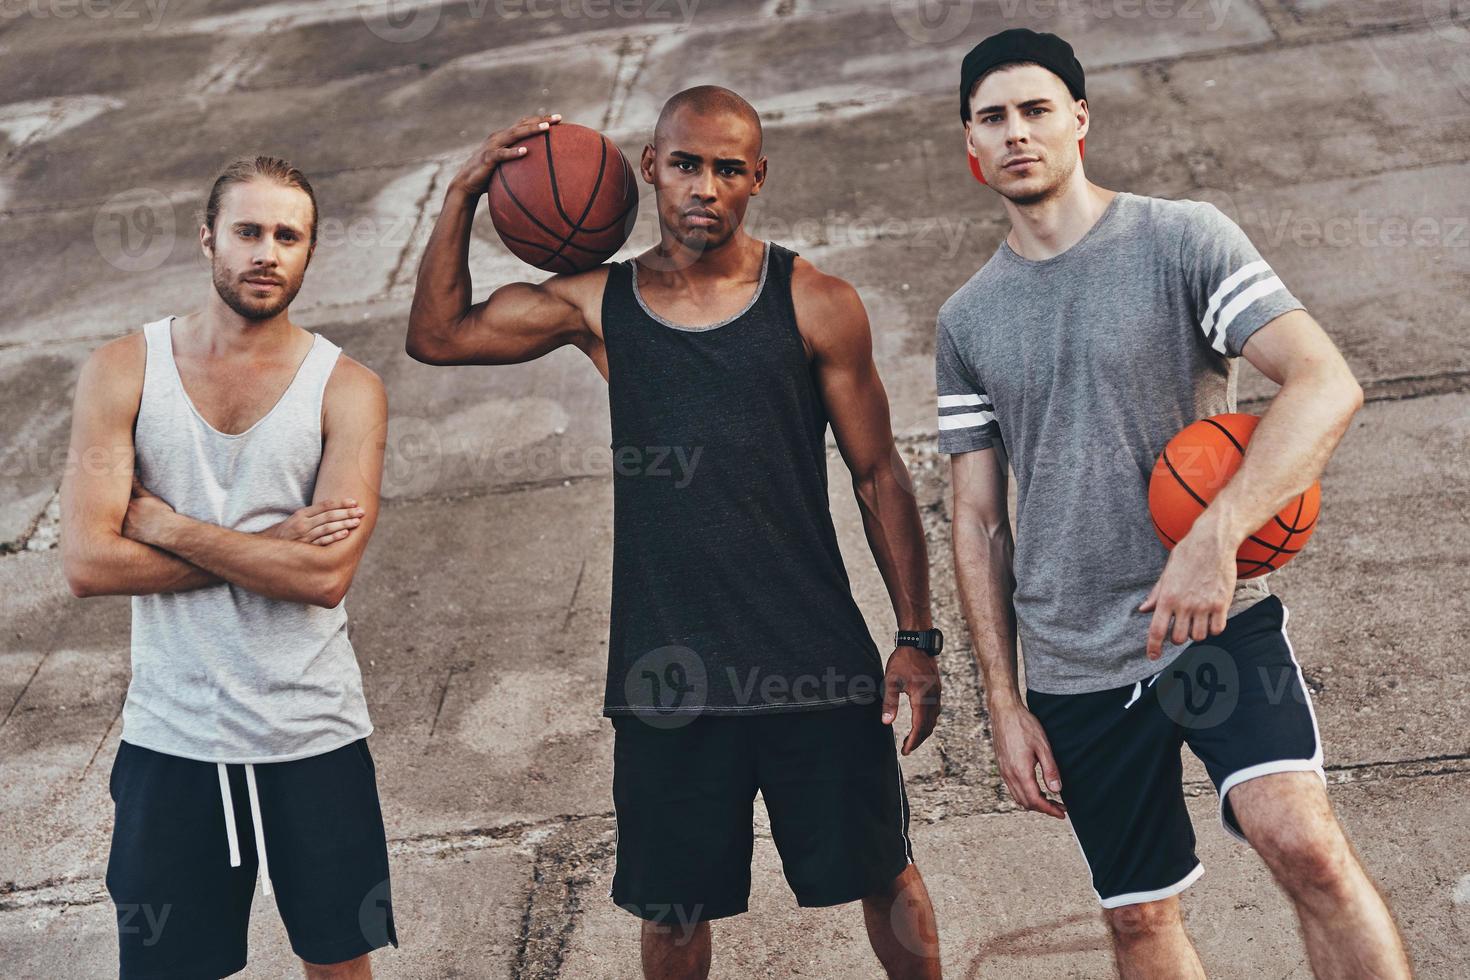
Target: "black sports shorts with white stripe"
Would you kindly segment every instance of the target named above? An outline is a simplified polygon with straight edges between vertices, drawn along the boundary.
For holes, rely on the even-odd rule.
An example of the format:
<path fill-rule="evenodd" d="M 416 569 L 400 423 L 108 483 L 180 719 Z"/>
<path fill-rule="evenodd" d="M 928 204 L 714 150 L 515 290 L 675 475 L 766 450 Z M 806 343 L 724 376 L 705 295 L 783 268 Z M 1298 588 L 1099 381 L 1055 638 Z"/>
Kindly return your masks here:
<path fill-rule="evenodd" d="M 1229 790 L 1245 780 L 1278 772 L 1314 771 L 1323 776 L 1321 743 L 1310 698 L 1285 630 L 1288 612 L 1275 594 L 1232 616 L 1221 634 L 1190 644 L 1158 674 L 1135 684 L 1084 694 L 1054 695 L 1028 691 L 1028 705 L 1044 728 L 1060 772 L 1069 821 L 1092 874 L 1093 887 L 1105 908 L 1158 900 L 1181 892 L 1204 871 L 1194 851 L 1195 835 L 1183 795 L 1181 749 L 1186 744 L 1204 764 L 1219 794 L 1221 823 L 1234 837 L 1246 841 L 1231 809 Z"/>

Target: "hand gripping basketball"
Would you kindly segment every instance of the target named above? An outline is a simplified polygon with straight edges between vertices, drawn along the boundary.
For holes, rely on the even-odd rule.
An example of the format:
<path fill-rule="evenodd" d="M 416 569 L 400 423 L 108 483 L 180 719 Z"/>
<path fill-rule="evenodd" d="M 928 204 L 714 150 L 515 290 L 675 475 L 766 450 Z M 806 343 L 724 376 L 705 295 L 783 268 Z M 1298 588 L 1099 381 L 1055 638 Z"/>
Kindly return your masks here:
<path fill-rule="evenodd" d="M 508 128 L 491 133 L 460 169 L 451 182 L 473 198 L 485 193 L 491 176 L 501 162 L 518 158 L 528 152 L 525 145 L 512 145 L 536 133 L 550 128 L 561 120 L 561 113 L 547 115 L 533 115 L 524 117 Z"/>

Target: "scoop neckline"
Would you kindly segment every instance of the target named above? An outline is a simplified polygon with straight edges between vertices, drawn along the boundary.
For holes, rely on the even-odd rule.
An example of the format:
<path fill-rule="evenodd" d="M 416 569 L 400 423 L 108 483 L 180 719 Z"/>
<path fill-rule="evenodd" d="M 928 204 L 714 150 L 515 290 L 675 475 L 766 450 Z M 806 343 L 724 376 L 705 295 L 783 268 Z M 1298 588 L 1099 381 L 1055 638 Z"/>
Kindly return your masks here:
<path fill-rule="evenodd" d="M 1059 263 L 1078 252 L 1099 234 L 1099 230 L 1115 216 L 1119 203 L 1125 196 L 1130 197 L 1134 196 L 1125 191 L 1118 191 L 1113 197 L 1098 218 L 1082 237 L 1062 252 L 1044 259 L 1030 259 L 1017 253 L 1007 242 L 1008 235 L 1002 238 L 1000 248 L 1001 253 L 1021 265 L 1034 268 Z"/>
<path fill-rule="evenodd" d="M 719 321 L 705 325 L 695 326 L 676 323 L 665 318 L 652 310 L 644 300 L 638 285 L 637 258 L 629 259 L 632 292 L 636 301 L 645 314 L 666 327 L 685 332 L 700 333 L 712 331 L 724 326 L 742 317 L 753 308 L 763 292 L 768 277 L 771 243 L 767 240 L 763 245 L 763 253 L 760 276 L 752 294 L 744 306 L 737 312 Z"/>
<path fill-rule="evenodd" d="M 311 346 L 299 364 L 290 382 L 268 411 L 241 433 L 229 433 L 216 429 L 199 411 L 182 380 L 174 352 L 172 340 L 172 325 L 177 316 L 169 315 L 163 328 L 165 347 L 174 380 L 185 403 L 198 421 L 211 433 L 225 439 L 239 439 L 249 435 L 274 415 L 296 386 L 302 376 L 307 363 L 315 352 L 322 335 L 313 333 Z"/>

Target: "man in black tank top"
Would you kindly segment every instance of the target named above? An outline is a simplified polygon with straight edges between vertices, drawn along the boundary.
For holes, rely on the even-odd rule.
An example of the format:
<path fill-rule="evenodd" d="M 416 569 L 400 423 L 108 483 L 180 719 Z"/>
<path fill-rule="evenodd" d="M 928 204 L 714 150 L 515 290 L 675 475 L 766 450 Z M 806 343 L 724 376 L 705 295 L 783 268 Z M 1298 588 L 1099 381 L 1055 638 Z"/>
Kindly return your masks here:
<path fill-rule="evenodd" d="M 453 180 L 420 267 L 406 346 L 410 356 L 431 364 L 505 364 L 526 361 L 570 343 L 587 353 L 609 385 L 614 479 L 613 589 L 604 713 L 613 720 L 617 845 L 613 901 L 643 919 L 642 962 L 647 977 L 705 977 L 711 958 L 709 920 L 744 912 L 749 891 L 754 795 L 762 793 L 788 881 L 804 907 L 861 901 L 871 943 L 889 977 L 940 976 L 933 911 L 908 840 L 908 812 L 892 727 L 902 693 L 908 694 L 912 723 L 902 754 L 917 748 L 932 730 L 939 712 L 938 635 L 930 620 L 926 550 L 920 516 L 891 432 L 886 395 L 874 365 L 868 320 L 855 290 L 779 245 L 755 240 L 742 227 L 744 212 L 766 177 L 759 118 L 749 104 L 727 89 L 705 86 L 679 93 L 666 104 L 640 167 L 656 191 L 660 243 L 637 258 L 533 284 L 509 283 L 471 306 L 467 254 L 473 213 L 497 163 L 517 155 L 511 144 L 559 122 L 560 116 L 530 117 L 491 136 Z M 885 666 L 851 592 L 829 509 L 825 437 L 829 422 L 852 477 L 868 539 L 892 599 L 900 640 Z"/>

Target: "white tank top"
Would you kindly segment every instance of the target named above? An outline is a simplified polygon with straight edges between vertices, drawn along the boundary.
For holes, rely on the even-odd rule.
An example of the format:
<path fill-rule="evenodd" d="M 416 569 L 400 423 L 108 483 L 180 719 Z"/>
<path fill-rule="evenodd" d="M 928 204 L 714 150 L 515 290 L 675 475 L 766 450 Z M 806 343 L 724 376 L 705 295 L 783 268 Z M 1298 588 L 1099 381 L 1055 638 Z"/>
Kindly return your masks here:
<path fill-rule="evenodd" d="M 218 763 L 257 763 L 292 760 L 329 752 L 372 732 L 355 654 L 348 637 L 345 603 L 332 608 L 268 598 L 226 582 L 192 591 L 132 597 L 132 676 L 123 712 L 123 739 L 134 745 L 177 756 Z M 323 393 L 341 349 L 318 334 L 289 387 L 270 411 L 246 431 L 235 435 L 218 432 L 201 417 L 186 393 L 173 356 L 170 316 L 144 326 L 148 359 L 135 433 L 136 467 L 143 484 L 182 515 L 245 533 L 265 530 L 311 502 L 321 458 Z"/>

